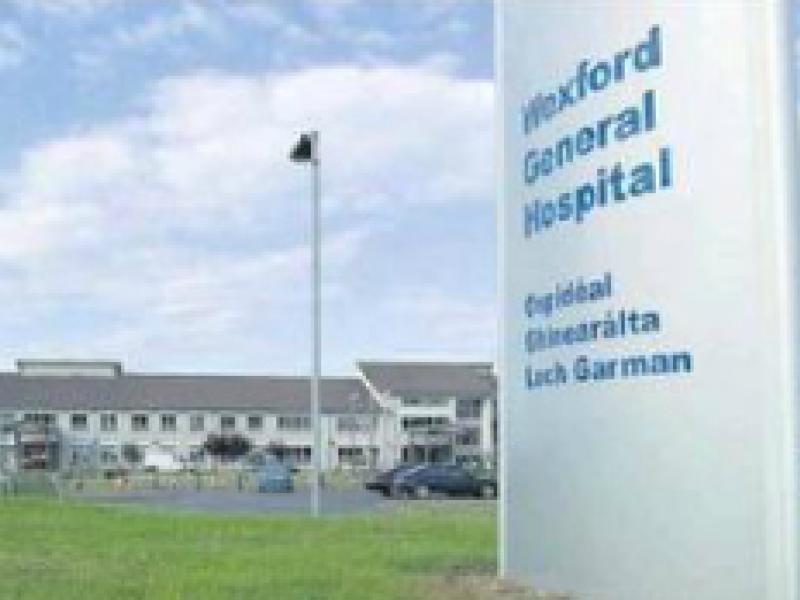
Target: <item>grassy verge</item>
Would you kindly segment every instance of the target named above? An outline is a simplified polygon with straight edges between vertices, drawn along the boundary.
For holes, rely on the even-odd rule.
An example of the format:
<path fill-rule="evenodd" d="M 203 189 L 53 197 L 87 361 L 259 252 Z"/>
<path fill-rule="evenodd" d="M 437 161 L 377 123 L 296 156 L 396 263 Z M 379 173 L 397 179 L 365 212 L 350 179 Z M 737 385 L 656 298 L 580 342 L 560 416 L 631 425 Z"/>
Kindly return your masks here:
<path fill-rule="evenodd" d="M 421 506 L 369 516 L 323 518 L 317 522 L 307 517 L 241 517 L 175 513 L 123 507 L 106 507 L 37 499 L 0 500 L 0 598 L 34 600 L 216 599 L 345 600 L 384 600 L 433 597 L 425 584 L 451 572 L 491 573 L 495 558 L 495 511 L 472 505 Z"/>

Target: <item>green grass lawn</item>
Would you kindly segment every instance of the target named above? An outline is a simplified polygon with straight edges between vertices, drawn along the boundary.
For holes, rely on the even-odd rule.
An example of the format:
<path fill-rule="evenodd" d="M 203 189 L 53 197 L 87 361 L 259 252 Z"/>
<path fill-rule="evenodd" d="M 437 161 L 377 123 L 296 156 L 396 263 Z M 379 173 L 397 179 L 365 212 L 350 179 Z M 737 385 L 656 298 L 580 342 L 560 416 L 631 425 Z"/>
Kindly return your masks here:
<path fill-rule="evenodd" d="M 85 600 L 166 599 L 385 600 L 433 597 L 424 588 L 429 577 L 450 572 L 488 572 L 495 567 L 495 511 L 469 503 L 448 503 L 444 506 L 424 505 L 361 517 L 329 517 L 318 520 L 295 516 L 215 516 L 123 507 L 105 507 L 51 500 L 17 499 L 0 501 L 0 599 Z"/>

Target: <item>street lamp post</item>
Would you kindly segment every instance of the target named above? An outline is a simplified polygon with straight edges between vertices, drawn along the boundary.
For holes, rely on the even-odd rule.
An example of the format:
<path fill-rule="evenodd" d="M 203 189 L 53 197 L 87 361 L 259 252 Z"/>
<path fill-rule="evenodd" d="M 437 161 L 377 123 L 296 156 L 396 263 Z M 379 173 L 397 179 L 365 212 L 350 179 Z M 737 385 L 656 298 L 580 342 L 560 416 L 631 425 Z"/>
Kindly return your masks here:
<path fill-rule="evenodd" d="M 319 131 L 311 131 L 302 135 L 289 156 L 293 162 L 306 163 L 311 166 L 312 182 L 312 256 L 312 320 L 313 324 L 312 349 L 311 409 L 313 436 L 312 464 L 313 474 L 311 497 L 311 511 L 313 516 L 319 516 L 321 511 L 320 495 L 322 458 L 321 437 L 320 397 L 321 355 L 321 297 L 320 293 L 321 281 L 321 211 L 320 207 L 321 185 L 319 149 Z"/>

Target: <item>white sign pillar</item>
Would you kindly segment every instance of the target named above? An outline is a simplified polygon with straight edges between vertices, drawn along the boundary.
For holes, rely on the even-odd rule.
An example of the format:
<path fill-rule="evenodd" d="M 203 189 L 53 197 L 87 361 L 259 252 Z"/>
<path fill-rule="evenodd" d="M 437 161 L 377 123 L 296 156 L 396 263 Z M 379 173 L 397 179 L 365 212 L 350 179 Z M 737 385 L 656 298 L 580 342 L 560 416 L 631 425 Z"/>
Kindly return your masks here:
<path fill-rule="evenodd" d="M 790 0 L 630 0 L 555 1 L 497 0 L 499 214 L 502 306 L 501 367 L 501 562 L 504 573 L 548 590 L 574 593 L 579 600 L 798 600 L 796 429 L 798 390 L 798 216 L 795 191 L 792 11 Z"/>

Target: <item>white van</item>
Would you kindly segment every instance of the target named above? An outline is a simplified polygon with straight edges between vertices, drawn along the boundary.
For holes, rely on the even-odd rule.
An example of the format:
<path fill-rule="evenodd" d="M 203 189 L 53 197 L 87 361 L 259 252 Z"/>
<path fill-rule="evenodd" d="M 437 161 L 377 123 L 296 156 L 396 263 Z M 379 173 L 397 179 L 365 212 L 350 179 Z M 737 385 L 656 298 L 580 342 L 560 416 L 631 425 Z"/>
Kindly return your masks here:
<path fill-rule="evenodd" d="M 149 446 L 145 449 L 144 456 L 143 465 L 146 470 L 151 470 L 171 472 L 182 470 L 182 463 L 178 460 L 173 452 L 160 446 Z"/>

